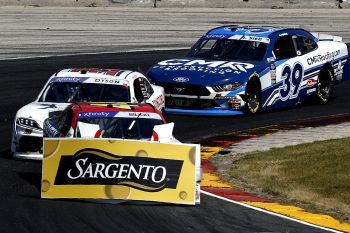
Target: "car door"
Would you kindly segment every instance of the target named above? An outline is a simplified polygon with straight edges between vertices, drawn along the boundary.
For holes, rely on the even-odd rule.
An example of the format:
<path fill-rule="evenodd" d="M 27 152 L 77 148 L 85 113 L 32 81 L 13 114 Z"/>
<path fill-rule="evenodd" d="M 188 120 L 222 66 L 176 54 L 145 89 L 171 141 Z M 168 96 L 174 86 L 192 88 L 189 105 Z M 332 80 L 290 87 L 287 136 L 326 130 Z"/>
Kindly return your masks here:
<path fill-rule="evenodd" d="M 316 90 L 317 82 L 321 66 L 318 64 L 313 64 L 312 59 L 314 57 L 318 57 L 319 53 L 317 43 L 310 37 L 306 35 L 297 35 L 295 39 L 297 45 L 298 61 L 303 65 L 304 71 L 303 79 L 300 86 L 299 91 L 299 98 L 304 99 L 317 92 L 317 88 Z"/>
<path fill-rule="evenodd" d="M 298 99 L 301 82 L 303 79 L 304 72 L 304 68 L 303 64 L 300 60 L 299 53 L 297 48 L 296 39 L 295 35 L 286 34 L 288 35 L 283 35 L 278 38 L 277 39 L 273 47 L 273 53 L 275 57 L 275 61 L 273 64 L 276 70 L 276 79 L 274 85 L 273 91 L 267 100 L 265 104 L 267 108 L 278 108 L 290 106 L 299 102 L 299 97 Z"/>

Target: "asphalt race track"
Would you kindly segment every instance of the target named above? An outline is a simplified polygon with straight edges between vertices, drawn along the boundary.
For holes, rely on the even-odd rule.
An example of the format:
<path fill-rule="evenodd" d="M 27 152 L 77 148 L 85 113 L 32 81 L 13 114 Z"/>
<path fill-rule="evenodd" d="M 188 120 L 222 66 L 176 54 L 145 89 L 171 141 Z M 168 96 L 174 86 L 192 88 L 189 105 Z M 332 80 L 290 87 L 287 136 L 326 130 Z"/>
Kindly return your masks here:
<path fill-rule="evenodd" d="M 72 67 L 88 67 L 138 69 L 146 71 L 148 67 L 160 60 L 170 58 L 180 57 L 185 51 L 156 51 L 146 52 L 115 54 L 83 55 L 0 61 L 0 68 L 1 83 L 0 88 L 1 97 L 0 102 L 0 136 L 1 140 L 0 147 L 0 232 L 299 232 L 325 232 L 325 231 L 270 215 L 265 214 L 233 204 L 229 204 L 217 199 L 203 195 L 200 206 L 150 205 L 138 205 L 134 203 L 116 205 L 108 204 L 99 204 L 87 202 L 70 200 L 40 200 L 41 162 L 16 160 L 9 157 L 9 150 L 12 121 L 16 111 L 22 106 L 32 101 L 37 95 L 49 76 L 60 69 Z M 193 142 L 208 136 L 282 122 L 313 117 L 350 113 L 350 104 L 349 100 L 350 81 L 336 88 L 334 99 L 326 106 L 307 104 L 290 109 L 260 114 L 256 116 L 228 117 L 201 117 L 166 115 L 167 122 L 175 122 L 175 137 L 184 142 Z"/>

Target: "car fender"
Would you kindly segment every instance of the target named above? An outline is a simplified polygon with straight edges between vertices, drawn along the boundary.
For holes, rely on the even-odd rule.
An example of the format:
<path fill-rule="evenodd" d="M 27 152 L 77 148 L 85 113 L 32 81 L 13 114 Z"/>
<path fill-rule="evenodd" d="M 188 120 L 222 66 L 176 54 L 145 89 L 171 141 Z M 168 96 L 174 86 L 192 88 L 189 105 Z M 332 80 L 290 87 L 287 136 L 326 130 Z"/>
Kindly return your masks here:
<path fill-rule="evenodd" d="M 162 111 L 163 108 L 164 110 L 165 104 L 165 95 L 164 88 L 160 86 L 152 85 L 151 85 L 154 91 L 152 95 L 150 97 L 146 102 L 154 106 L 157 110 Z"/>

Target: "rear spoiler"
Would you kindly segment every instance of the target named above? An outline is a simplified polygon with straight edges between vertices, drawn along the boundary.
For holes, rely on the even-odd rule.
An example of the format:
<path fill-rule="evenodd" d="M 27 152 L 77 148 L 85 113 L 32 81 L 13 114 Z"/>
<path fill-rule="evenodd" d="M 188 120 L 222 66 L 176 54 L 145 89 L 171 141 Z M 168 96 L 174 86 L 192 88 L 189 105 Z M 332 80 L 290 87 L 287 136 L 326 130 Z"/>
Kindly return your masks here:
<path fill-rule="evenodd" d="M 318 40 L 323 41 L 331 41 L 342 42 L 342 37 L 330 35 L 329 34 L 325 34 L 313 32 L 311 34 L 317 38 Z"/>

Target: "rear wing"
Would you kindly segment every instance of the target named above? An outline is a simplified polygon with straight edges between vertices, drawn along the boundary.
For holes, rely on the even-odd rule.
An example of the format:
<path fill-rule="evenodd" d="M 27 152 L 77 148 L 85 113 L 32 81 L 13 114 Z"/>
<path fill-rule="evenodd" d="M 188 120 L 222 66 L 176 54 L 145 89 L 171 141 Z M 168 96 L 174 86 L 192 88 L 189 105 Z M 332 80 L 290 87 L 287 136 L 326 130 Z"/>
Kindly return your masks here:
<path fill-rule="evenodd" d="M 342 42 L 342 37 L 330 35 L 328 34 L 324 34 L 315 32 L 311 32 L 311 34 L 317 38 L 318 40 L 323 41 L 329 41 Z"/>

